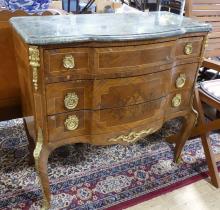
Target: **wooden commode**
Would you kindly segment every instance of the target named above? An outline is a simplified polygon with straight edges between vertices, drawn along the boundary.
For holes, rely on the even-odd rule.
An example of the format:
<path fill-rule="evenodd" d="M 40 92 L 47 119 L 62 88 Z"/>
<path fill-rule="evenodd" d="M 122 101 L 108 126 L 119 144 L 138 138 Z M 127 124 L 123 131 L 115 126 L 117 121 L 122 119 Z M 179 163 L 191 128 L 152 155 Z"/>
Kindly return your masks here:
<path fill-rule="evenodd" d="M 51 197 L 47 172 L 47 163 L 49 154 L 56 148 L 60 146 L 79 142 L 99 145 L 122 144 L 134 143 L 141 138 L 153 133 L 162 127 L 163 123 L 172 118 L 181 117 L 185 119 L 182 129 L 179 134 L 175 150 L 175 160 L 180 156 L 182 146 L 188 138 L 196 120 L 197 114 L 193 107 L 193 93 L 198 69 L 202 61 L 204 48 L 207 35 L 211 28 L 208 24 L 200 23 L 193 20 L 165 12 L 145 14 L 113 14 L 46 17 L 20 17 L 11 19 L 11 23 L 14 29 L 14 36 L 20 84 L 22 95 L 23 111 L 30 142 L 30 150 L 34 150 L 34 158 L 41 182 L 45 200 L 44 207 L 49 208 Z M 36 143 L 35 149 L 31 143 L 33 138 Z"/>

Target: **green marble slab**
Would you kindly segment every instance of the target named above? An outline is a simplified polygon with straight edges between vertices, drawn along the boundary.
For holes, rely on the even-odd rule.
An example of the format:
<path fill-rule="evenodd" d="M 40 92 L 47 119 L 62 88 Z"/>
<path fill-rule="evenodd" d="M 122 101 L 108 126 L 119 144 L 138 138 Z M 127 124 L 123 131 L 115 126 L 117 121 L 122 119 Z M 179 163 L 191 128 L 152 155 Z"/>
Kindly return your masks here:
<path fill-rule="evenodd" d="M 95 41 L 104 42 L 113 41 L 144 40 L 164 38 L 196 32 L 207 32 L 211 31 L 211 25 L 193 20 L 191 19 L 167 12 L 149 12 L 151 13 L 125 14 L 98 14 L 76 15 L 54 16 L 44 16 L 14 17 L 10 19 L 10 21 L 15 30 L 19 33 L 26 43 L 34 45 L 41 45 L 60 44 L 80 42 L 86 42 Z"/>

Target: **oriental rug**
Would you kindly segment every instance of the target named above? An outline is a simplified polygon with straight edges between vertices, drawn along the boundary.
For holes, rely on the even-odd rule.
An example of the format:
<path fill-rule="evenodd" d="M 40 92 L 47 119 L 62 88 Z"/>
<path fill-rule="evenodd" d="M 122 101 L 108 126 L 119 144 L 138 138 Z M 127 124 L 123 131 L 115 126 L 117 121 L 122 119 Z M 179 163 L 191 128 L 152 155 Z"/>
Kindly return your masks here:
<path fill-rule="evenodd" d="M 200 139 L 195 139 L 187 143 L 182 154 L 182 160 L 178 165 L 173 162 L 173 152 L 174 146 L 165 142 L 165 137 L 175 132 L 180 127 L 181 121 L 171 121 L 164 126 L 160 131 L 131 145 L 127 146 L 116 145 L 112 146 L 96 146 L 84 144 L 80 144 L 65 146 L 70 152 L 67 157 L 63 157 L 60 153 L 59 149 L 53 152 L 49 160 L 48 168 L 52 194 L 52 210 L 64 209 L 67 210 L 78 210 L 123 209 L 147 200 L 164 193 L 206 177 L 207 166 L 204 157 L 203 150 L 201 146 Z M 38 179 L 34 167 L 28 166 L 28 143 L 22 119 L 0 122 L 0 210 L 11 210 L 35 210 L 40 209 L 42 196 Z M 211 136 L 213 148 L 216 153 L 220 151 L 220 133 L 213 133 Z"/>

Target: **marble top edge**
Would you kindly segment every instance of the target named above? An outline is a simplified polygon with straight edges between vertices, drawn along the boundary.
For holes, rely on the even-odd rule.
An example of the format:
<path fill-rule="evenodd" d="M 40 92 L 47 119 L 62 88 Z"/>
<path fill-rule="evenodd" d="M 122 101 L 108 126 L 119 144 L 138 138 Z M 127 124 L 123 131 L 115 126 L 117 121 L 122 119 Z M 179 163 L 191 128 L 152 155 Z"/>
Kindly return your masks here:
<path fill-rule="evenodd" d="M 163 38 L 181 35 L 188 33 L 201 32 L 210 32 L 212 28 L 210 24 L 199 22 L 186 17 L 184 17 L 167 12 L 148 12 L 150 13 L 126 14 L 108 14 L 76 15 L 54 16 L 38 16 L 14 17 L 10 19 L 11 24 L 24 40 L 27 44 L 38 45 L 63 44 L 79 42 L 89 42 L 94 41 L 101 42 L 116 41 L 143 40 Z"/>

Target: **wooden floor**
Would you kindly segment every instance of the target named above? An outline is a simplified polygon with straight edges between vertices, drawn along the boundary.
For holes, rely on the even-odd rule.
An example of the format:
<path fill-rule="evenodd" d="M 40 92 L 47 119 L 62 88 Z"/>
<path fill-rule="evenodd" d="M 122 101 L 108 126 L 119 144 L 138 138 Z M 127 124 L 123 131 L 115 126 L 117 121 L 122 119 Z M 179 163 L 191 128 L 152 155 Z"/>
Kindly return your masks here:
<path fill-rule="evenodd" d="M 210 184 L 207 180 L 202 180 L 197 182 L 179 189 L 163 195 L 142 203 L 138 205 L 125 209 L 127 210 L 220 210 L 220 189 L 217 189 Z"/>

